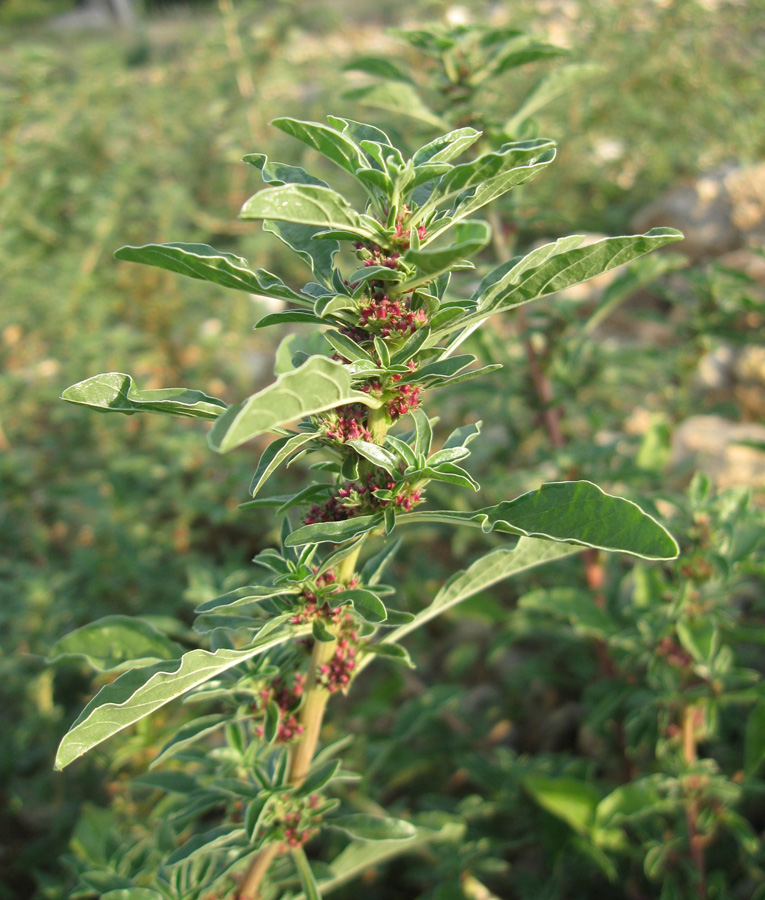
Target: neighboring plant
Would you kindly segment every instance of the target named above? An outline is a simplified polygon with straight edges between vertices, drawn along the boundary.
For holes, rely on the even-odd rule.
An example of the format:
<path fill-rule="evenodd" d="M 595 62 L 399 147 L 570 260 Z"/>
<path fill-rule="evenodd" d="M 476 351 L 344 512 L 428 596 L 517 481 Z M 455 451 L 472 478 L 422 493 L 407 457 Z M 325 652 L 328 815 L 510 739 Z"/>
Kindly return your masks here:
<path fill-rule="evenodd" d="M 413 665 L 401 640 L 431 619 L 500 580 L 587 548 L 627 553 L 650 560 L 673 559 L 679 551 L 668 531 L 631 501 L 607 494 L 589 481 L 553 482 L 503 503 L 469 512 L 423 508 L 431 481 L 476 491 L 480 488 L 463 466 L 481 423 L 460 426 L 437 449 L 432 446 L 434 418 L 424 410 L 428 394 L 498 368 L 473 368 L 476 357 L 456 352 L 463 340 L 493 317 L 580 282 L 682 237 L 670 228 L 583 245 L 581 236 L 560 239 L 495 267 L 472 294 L 448 293 L 452 274 L 473 267 L 469 261 L 491 241 L 490 227 L 472 215 L 543 170 L 555 157 L 551 140 L 508 142 L 463 164 L 454 161 L 482 136 L 466 126 L 430 141 L 407 160 L 381 129 L 334 116 L 327 125 L 282 118 L 273 123 L 339 165 L 367 194 L 362 211 L 301 167 L 271 162 L 261 153 L 245 157 L 269 186 L 246 202 L 241 218 L 261 221 L 311 267 L 315 279 L 296 291 L 266 270 L 250 270 L 244 260 L 202 244 L 154 244 L 120 249 L 115 256 L 286 302 L 288 309 L 265 316 L 256 327 L 308 323 L 321 330 L 304 340 L 288 338 L 292 364 L 270 386 L 233 405 L 184 387 L 141 391 L 125 373 L 99 374 L 65 390 L 63 399 L 104 412 L 153 413 L 213 420 L 207 442 L 224 454 L 259 436 L 273 435 L 257 466 L 246 507 L 273 509 L 283 517 L 281 546 L 261 552 L 253 561 L 266 573 L 256 582 L 199 605 L 191 649 L 183 649 L 137 618 L 111 616 L 63 639 L 59 655 L 91 657 L 100 671 L 122 671 L 86 707 L 61 743 L 55 766 L 62 769 L 110 737 L 181 696 L 211 708 L 172 736 L 152 765 L 168 765 L 145 782 L 173 792 L 166 802 L 167 822 L 152 846 L 124 854 L 104 871 L 84 874 L 82 897 L 94 889 L 110 900 L 134 898 L 287 897 L 298 882 L 309 899 L 341 883 L 374 862 L 439 836 L 439 830 L 374 813 L 354 796 L 355 810 L 337 811 L 343 783 L 353 778 L 337 758 L 347 739 L 317 751 L 325 708 L 332 695 L 349 691 L 356 677 L 375 659 Z M 429 523 L 467 526 L 508 536 L 510 547 L 494 549 L 454 576 L 414 614 L 400 611 L 382 572 L 400 543 L 389 538 L 399 527 Z M 316 453 L 312 482 L 285 496 L 261 498 L 263 486 L 280 465 Z M 321 832 L 323 848 L 337 849 L 327 830 L 341 831 L 352 840 L 328 866 L 309 862 L 303 845 Z M 155 879 L 141 860 L 168 847 Z M 341 242 L 356 252 L 339 256 Z M 214 749 L 203 742 L 217 733 Z"/>

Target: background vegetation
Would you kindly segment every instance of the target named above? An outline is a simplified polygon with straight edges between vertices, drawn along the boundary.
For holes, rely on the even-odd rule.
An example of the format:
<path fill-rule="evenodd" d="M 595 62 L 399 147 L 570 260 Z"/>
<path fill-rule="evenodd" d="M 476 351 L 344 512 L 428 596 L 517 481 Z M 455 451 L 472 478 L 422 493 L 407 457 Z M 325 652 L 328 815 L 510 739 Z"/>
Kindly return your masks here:
<path fill-rule="evenodd" d="M 5 551 L 0 562 L 0 843 L 0 898 L 70 897 L 70 873 L 57 859 L 65 850 L 81 860 L 116 852 L 105 837 L 112 826 L 135 835 L 151 806 L 152 794 L 128 785 L 162 740 L 162 715 L 121 738 L 117 759 L 98 752 L 66 776 L 51 772 L 55 744 L 92 689 L 90 673 L 75 666 L 48 668 L 42 661 L 57 637 L 112 611 L 149 614 L 160 628 L 238 577 L 256 551 L 274 539 L 268 518 L 238 513 L 258 451 L 213 458 L 206 451 L 200 424 L 94 418 L 57 401 L 61 388 L 97 371 L 131 371 L 145 388 L 188 383 L 229 401 L 268 379 L 275 345 L 249 329 L 262 310 L 257 299 L 224 300 L 209 286 L 111 260 L 119 244 L 177 240 L 207 242 L 295 280 L 275 240 L 235 218 L 258 179 L 239 159 L 254 149 L 294 162 L 301 151 L 266 124 L 276 115 L 321 119 L 327 112 L 392 123 L 405 140 L 428 135 L 427 126 L 363 109 L 342 95 L 363 79 L 341 69 L 358 55 L 395 53 L 416 71 L 417 55 L 384 30 L 388 26 L 425 26 L 450 11 L 441 3 L 286 2 L 194 5 L 193 9 L 154 5 L 133 34 L 73 29 L 50 17 L 51 5 L 0 3 L 0 268 L 3 272 L 0 326 L 0 527 Z M 644 859 L 584 841 L 579 824 L 536 801 L 525 775 L 568 776 L 602 791 L 625 780 L 620 765 L 656 773 L 661 769 L 637 752 L 640 735 L 613 730 L 620 717 L 602 702 L 624 673 L 657 691 L 637 650 L 609 675 L 591 634 L 544 618 L 544 593 L 582 580 L 581 570 L 559 568 L 487 595 L 433 628 L 413 650 L 420 672 L 377 671 L 343 712 L 358 733 L 357 762 L 388 802 L 429 814 L 459 815 L 470 824 L 458 851 L 434 849 L 364 887 L 372 897 L 464 897 L 459 878 L 474 871 L 502 897 L 575 898 L 596 879 L 603 897 L 664 897 Z M 478 463 L 491 501 L 574 470 L 656 500 L 692 556 L 701 514 L 713 522 L 713 536 L 741 528 L 756 535 L 756 513 L 743 513 L 740 496 L 709 502 L 697 480 L 692 501 L 680 501 L 696 465 L 669 452 L 672 429 L 695 413 L 717 413 L 736 423 L 762 416 L 762 393 L 704 388 L 695 375 L 705 353 L 749 341 L 762 325 L 760 286 L 732 268 L 705 261 L 653 278 L 650 290 L 622 288 L 617 312 L 580 342 L 581 326 L 599 296 L 552 301 L 528 323 L 565 413 L 566 447 L 551 451 L 530 382 L 521 337 L 510 322 L 483 351 L 507 364 L 501 375 L 454 398 L 454 421 L 479 413 L 493 441 Z M 679 180 L 726 162 L 749 164 L 765 158 L 761 73 L 765 67 L 765 36 L 759 4 L 711 2 L 523 2 L 468 5 L 472 16 L 537 32 L 601 69 L 538 114 L 538 130 L 560 142 L 559 160 L 522 197 L 512 236 L 519 246 L 572 231 L 627 232 L 631 215 Z M 719 802 L 743 817 L 734 855 L 725 835 L 711 839 L 712 896 L 749 898 L 762 877 L 765 806 L 756 780 L 744 796 L 727 794 Z M 739 557 L 719 538 L 720 598 L 742 666 L 758 672 L 763 616 L 752 537 Z M 399 565 L 404 597 L 413 607 L 471 552 L 469 539 L 432 532 L 431 551 Z M 743 764 L 744 729 L 734 708 L 704 749 L 733 784 Z M 677 571 L 640 575 L 624 560 L 612 562 L 603 591 L 619 611 L 637 576 L 659 594 L 677 589 Z M 508 106 L 556 60 L 517 70 L 498 99 Z M 671 842 L 660 830 L 638 822 L 634 835 L 644 848 Z M 406 752 L 381 750 L 391 732 L 405 742 Z"/>

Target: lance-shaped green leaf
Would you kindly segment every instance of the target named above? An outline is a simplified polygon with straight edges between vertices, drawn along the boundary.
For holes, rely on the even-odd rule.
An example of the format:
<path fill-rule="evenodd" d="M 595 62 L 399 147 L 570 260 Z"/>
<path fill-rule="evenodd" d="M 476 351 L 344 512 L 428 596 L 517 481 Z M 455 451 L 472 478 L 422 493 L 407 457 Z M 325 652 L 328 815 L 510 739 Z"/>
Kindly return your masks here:
<path fill-rule="evenodd" d="M 385 132 L 373 125 L 366 123 L 331 115 L 327 115 L 327 119 L 332 126 L 342 133 L 346 135 L 360 146 L 362 141 L 371 141 L 392 146 L 391 140 Z"/>
<path fill-rule="evenodd" d="M 272 297 L 307 306 L 309 302 L 287 286 L 277 277 L 262 269 L 252 271 L 248 268 L 246 260 L 233 254 L 218 251 L 208 245 L 199 243 L 170 243 L 166 244 L 149 244 L 141 246 L 124 246 L 113 253 L 116 259 L 145 264 L 230 288 L 264 296 Z"/>
<path fill-rule="evenodd" d="M 441 130 L 447 127 L 444 121 L 435 113 L 427 107 L 413 86 L 405 82 L 377 84 L 354 89 L 345 93 L 345 97 L 363 104 L 405 115 L 422 121 Z"/>
<path fill-rule="evenodd" d="M 212 714 L 196 718 L 176 731 L 170 739 L 162 748 L 159 754 L 150 764 L 149 769 L 153 768 L 191 745 L 197 741 L 221 728 L 229 722 L 228 715 Z"/>
<path fill-rule="evenodd" d="M 322 522 L 301 526 L 291 533 L 284 543 L 288 546 L 300 546 L 311 543 L 341 543 L 383 526 L 383 516 L 380 512 L 373 515 L 355 517 L 345 520 L 330 522 Z"/>
<path fill-rule="evenodd" d="M 255 497 L 272 473 L 285 461 L 316 436 L 313 432 L 302 433 L 290 435 L 273 441 L 262 454 L 251 482 L 249 490 L 252 497 Z"/>
<path fill-rule="evenodd" d="M 348 440 L 347 445 L 353 447 L 360 455 L 392 475 L 398 474 L 399 470 L 398 462 L 394 454 L 379 445 L 363 440 Z"/>
<path fill-rule="evenodd" d="M 273 430 L 299 418 L 312 415 L 352 402 L 360 402 L 370 406 L 379 406 L 379 402 L 363 392 L 354 390 L 351 385 L 351 375 L 343 364 L 317 355 L 293 371 L 280 375 L 276 382 L 240 404 L 232 405 L 209 432 L 208 441 L 212 449 L 222 453 L 230 451 L 256 436 Z"/>
<path fill-rule="evenodd" d="M 349 601 L 361 618 L 370 623 L 377 624 L 384 622 L 388 616 L 384 605 L 377 595 L 366 589 L 356 588 L 333 594 L 332 602 L 342 603 Z"/>
<path fill-rule="evenodd" d="M 381 57 L 365 56 L 356 59 L 344 66 L 344 71 L 360 71 L 364 73 L 388 80 L 413 83 L 411 77 L 389 60 Z"/>
<path fill-rule="evenodd" d="M 325 894 L 348 882 L 365 871 L 395 856 L 431 842 L 441 841 L 458 844 L 464 837 L 465 826 L 461 822 L 449 821 L 438 830 L 418 826 L 413 836 L 406 841 L 352 842 L 335 858 L 329 867 L 327 875 L 319 883 Z M 304 895 L 294 900 L 305 900 Z"/>
<path fill-rule="evenodd" d="M 529 268 L 521 262 L 500 276 L 497 281 L 488 284 L 479 301 L 479 310 L 491 309 L 496 311 L 510 309 L 532 300 L 588 280 L 665 245 L 682 239 L 683 235 L 673 228 L 655 228 L 645 234 L 607 238 L 588 245 L 553 253 L 533 268 Z M 571 235 L 564 246 L 568 249 L 575 238 Z"/>
<path fill-rule="evenodd" d="M 488 181 L 513 169 L 536 162 L 556 146 L 550 139 L 535 139 L 527 141 L 506 144 L 498 150 L 483 155 L 474 160 L 456 165 L 440 179 L 438 184 L 439 202 L 443 202 L 458 194 L 484 184 Z"/>
<path fill-rule="evenodd" d="M 414 154 L 412 161 L 416 167 L 430 163 L 440 163 L 449 162 L 460 155 L 477 141 L 481 136 L 481 132 L 469 127 L 464 127 L 438 137 L 422 147 Z"/>
<path fill-rule="evenodd" d="M 276 325 L 285 324 L 300 324 L 305 323 L 320 324 L 320 319 L 313 311 L 305 309 L 299 309 L 297 310 L 287 310 L 277 313 L 268 314 L 259 319 L 254 328 L 255 330 Z"/>
<path fill-rule="evenodd" d="M 503 131 L 511 136 L 521 129 L 522 124 L 540 109 L 566 91 L 576 83 L 591 77 L 603 71 L 602 65 L 583 63 L 569 65 L 558 69 L 550 73 L 539 82 L 526 97 L 510 119 L 503 125 Z"/>
<path fill-rule="evenodd" d="M 241 219 L 265 219 L 320 227 L 352 234 L 361 240 L 385 241 L 384 234 L 369 217 L 360 215 L 341 195 L 329 188 L 313 185 L 286 184 L 260 191 L 245 203 L 240 214 Z"/>
<path fill-rule="evenodd" d="M 260 170 L 264 182 L 274 185 L 295 184 L 309 184 L 328 187 L 327 183 L 309 173 L 301 167 L 291 165 L 278 162 L 269 162 L 267 156 L 261 153 L 252 153 L 244 156 L 243 161 Z"/>
<path fill-rule="evenodd" d="M 84 660 L 96 671 L 118 671 L 180 657 L 183 651 L 182 647 L 162 634 L 146 621 L 131 616 L 114 615 L 104 617 L 80 628 L 59 639 L 52 647 L 49 656 L 50 663 L 68 660 Z"/>
<path fill-rule="evenodd" d="M 321 900 L 321 894 L 316 880 L 304 850 L 300 847 L 292 851 L 292 857 L 299 876 L 305 900 Z"/>
<path fill-rule="evenodd" d="M 213 653 L 199 649 L 191 651 L 178 659 L 126 672 L 110 684 L 102 688 L 85 708 L 62 740 L 56 757 L 55 768 L 60 770 L 115 734 L 205 682 L 277 645 L 306 632 L 307 628 L 298 629 L 292 628 L 263 636 L 245 650 L 221 649 Z"/>
<path fill-rule="evenodd" d="M 430 605 L 416 615 L 412 621 L 404 624 L 388 634 L 384 642 L 395 642 L 466 599 L 507 578 L 552 561 L 581 552 L 577 546 L 531 538 L 522 537 L 513 549 L 497 549 L 480 558 L 466 569 L 454 574 L 438 592 Z"/>
<path fill-rule="evenodd" d="M 165 866 L 174 867 L 198 856 L 219 854 L 222 848 L 238 841 L 245 837 L 244 829 L 240 828 L 231 829 L 227 826 L 218 826 L 203 833 L 193 835 L 172 853 L 165 861 Z"/>
<path fill-rule="evenodd" d="M 271 124 L 285 133 L 301 141 L 335 163 L 353 176 L 359 168 L 368 168 L 367 160 L 361 149 L 350 138 L 331 127 L 320 123 L 298 120 L 288 117 L 283 117 L 272 120 Z"/>
<path fill-rule="evenodd" d="M 543 152 L 537 159 L 502 173 L 481 183 L 463 198 L 449 214 L 449 218 L 452 222 L 463 220 L 505 194 L 515 187 L 525 183 L 534 178 L 555 159 L 556 150 L 552 148 Z M 445 229 L 440 226 L 431 231 L 430 240 L 434 239 Z"/>
<path fill-rule="evenodd" d="M 196 608 L 195 612 L 200 615 L 248 605 L 276 597 L 297 593 L 297 589 L 281 584 L 279 585 L 258 585 L 241 587 L 205 601 Z"/>
<path fill-rule="evenodd" d="M 554 45 L 534 42 L 529 36 L 525 35 L 508 42 L 471 81 L 476 84 L 515 68 L 540 59 L 567 55 L 569 51 Z"/>
<path fill-rule="evenodd" d="M 328 826 L 342 830 L 353 838 L 368 841 L 387 841 L 410 840 L 416 833 L 417 829 L 411 823 L 401 819 L 374 816 L 366 814 L 350 814 L 329 819 L 326 823 Z"/>
<path fill-rule="evenodd" d="M 404 263 L 417 267 L 413 277 L 399 286 L 399 292 L 406 292 L 423 283 L 428 282 L 442 273 L 451 270 L 458 261 L 468 258 L 482 249 L 488 244 L 491 234 L 490 225 L 481 221 L 465 221 L 456 225 L 453 241 L 446 247 L 435 249 L 407 250 L 403 257 Z"/>
<path fill-rule="evenodd" d="M 680 550 L 674 539 L 664 527 L 632 501 L 608 494 L 590 481 L 548 483 L 513 500 L 474 512 L 418 511 L 398 516 L 400 524 L 432 522 L 469 525 L 481 528 L 485 533 L 497 531 L 572 543 L 604 550 L 627 553 L 647 559 L 674 559 Z"/>
<path fill-rule="evenodd" d="M 196 390 L 181 388 L 168 388 L 139 391 L 135 386 L 131 376 L 123 373 L 101 373 L 67 388 L 61 395 L 61 399 L 74 404 L 88 407 L 104 413 L 117 412 L 128 415 L 138 412 L 150 412 L 191 418 L 216 419 L 228 409 L 224 402 Z"/>

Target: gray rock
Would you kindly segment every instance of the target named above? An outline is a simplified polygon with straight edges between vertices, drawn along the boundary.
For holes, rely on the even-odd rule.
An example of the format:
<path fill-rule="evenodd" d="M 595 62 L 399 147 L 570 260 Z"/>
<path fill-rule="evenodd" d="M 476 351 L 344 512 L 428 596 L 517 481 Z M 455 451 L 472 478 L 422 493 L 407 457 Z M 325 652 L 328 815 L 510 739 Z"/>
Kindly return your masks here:
<path fill-rule="evenodd" d="M 686 239 L 682 246 L 682 252 L 695 260 L 706 259 L 752 244 L 761 244 L 765 236 L 765 163 L 743 168 L 730 163 L 718 167 L 698 178 L 678 184 L 634 216 L 631 225 L 637 231 L 644 231 L 657 226 L 671 226 L 683 231 Z"/>
<path fill-rule="evenodd" d="M 688 418 L 675 428 L 672 437 L 672 464 L 678 467 L 692 466 L 707 473 L 721 489 L 734 487 L 765 488 L 765 453 L 753 446 L 747 446 L 746 442 L 765 443 L 765 426 L 754 423 L 737 423 L 716 415 L 701 415 Z"/>

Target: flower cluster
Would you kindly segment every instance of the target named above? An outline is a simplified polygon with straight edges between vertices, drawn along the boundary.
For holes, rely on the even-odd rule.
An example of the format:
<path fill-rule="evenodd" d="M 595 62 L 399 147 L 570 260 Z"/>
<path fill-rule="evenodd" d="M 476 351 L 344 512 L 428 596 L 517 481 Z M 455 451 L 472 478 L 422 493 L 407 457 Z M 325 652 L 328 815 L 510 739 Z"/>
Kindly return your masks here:
<path fill-rule="evenodd" d="M 274 679 L 269 686 L 262 689 L 257 702 L 252 706 L 256 714 L 265 714 L 266 705 L 272 700 L 279 707 L 281 714 L 276 737 L 276 743 L 287 743 L 303 734 L 305 728 L 298 722 L 295 712 L 300 703 L 305 685 L 305 676 L 297 672 L 294 677 L 294 683 L 291 689 L 279 678 Z M 257 737 L 263 737 L 265 725 L 261 724 L 256 728 Z"/>
<path fill-rule="evenodd" d="M 339 623 L 341 615 L 341 608 L 332 606 L 326 599 L 322 603 L 317 594 L 305 588 L 301 595 L 302 604 L 291 620 L 292 624 L 305 624 L 321 619 L 335 624 Z M 331 568 L 315 578 L 315 584 L 318 589 L 326 588 L 336 585 L 329 593 L 336 593 L 342 590 L 342 586 L 337 583 L 337 576 Z M 357 577 L 352 577 L 346 587 L 353 588 L 359 584 Z"/>
<path fill-rule="evenodd" d="M 375 513 L 393 503 L 408 512 L 423 499 L 423 490 L 404 484 L 398 484 L 385 470 L 379 469 L 360 480 L 346 483 L 322 504 L 315 504 L 311 506 L 304 520 L 305 524 L 313 524 L 317 522 L 342 521 L 359 515 Z M 396 493 L 392 498 L 378 496 L 381 491 Z"/>
<path fill-rule="evenodd" d="M 366 305 L 362 306 L 359 313 L 359 322 L 362 327 L 379 334 L 383 337 L 404 337 L 412 334 L 419 328 L 427 323 L 427 317 L 424 309 L 411 310 L 412 299 L 410 295 L 399 298 L 391 298 L 380 290 L 373 292 Z"/>
<path fill-rule="evenodd" d="M 320 666 L 317 675 L 317 680 L 328 692 L 333 693 L 345 689 L 348 685 L 356 665 L 356 646 L 358 642 L 358 634 L 353 616 L 347 611 L 340 620 L 335 650 L 331 659 L 326 663 Z"/>
<path fill-rule="evenodd" d="M 373 441 L 373 437 L 366 424 L 368 410 L 363 404 L 355 403 L 341 406 L 327 414 L 322 421 L 322 426 L 327 438 L 344 444 L 347 440 L 358 440 Z"/>
<path fill-rule="evenodd" d="M 260 834 L 263 840 L 281 841 L 280 852 L 287 852 L 292 849 L 302 846 L 316 834 L 322 817 L 318 810 L 323 800 L 317 793 L 301 798 L 284 792 L 277 803 L 270 820 Z"/>

